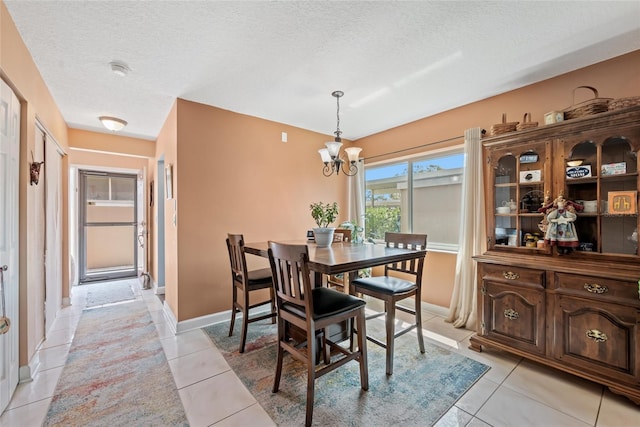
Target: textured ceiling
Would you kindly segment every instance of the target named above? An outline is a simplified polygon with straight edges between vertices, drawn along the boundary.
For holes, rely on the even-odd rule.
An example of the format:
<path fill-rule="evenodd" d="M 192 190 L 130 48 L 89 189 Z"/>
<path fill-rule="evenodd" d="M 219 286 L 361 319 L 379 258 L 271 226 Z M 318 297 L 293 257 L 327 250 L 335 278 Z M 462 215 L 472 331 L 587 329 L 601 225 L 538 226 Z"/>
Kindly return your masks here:
<path fill-rule="evenodd" d="M 346 138 L 355 139 L 599 62 L 640 48 L 640 2 L 589 1 L 521 2 L 503 1 L 411 2 L 315 1 L 23 1 L 4 1 L 69 127 L 106 132 L 97 119 L 100 115 L 117 116 L 130 122 L 121 134 L 155 140 L 176 97 L 182 98 L 331 135 L 336 126 L 336 106 L 331 91 L 342 90 L 340 126 Z M 107 64 L 115 59 L 127 63 L 131 70 L 125 78 L 113 74 Z"/>

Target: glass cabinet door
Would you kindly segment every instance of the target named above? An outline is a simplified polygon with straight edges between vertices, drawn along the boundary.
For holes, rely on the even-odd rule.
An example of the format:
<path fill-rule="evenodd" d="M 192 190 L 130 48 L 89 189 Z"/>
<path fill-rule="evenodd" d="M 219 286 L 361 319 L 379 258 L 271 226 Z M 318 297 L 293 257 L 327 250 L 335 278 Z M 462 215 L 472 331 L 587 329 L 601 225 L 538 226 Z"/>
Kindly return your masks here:
<path fill-rule="evenodd" d="M 550 183 L 549 174 L 549 166 L 545 162 L 548 146 L 543 142 L 535 142 L 518 149 L 498 151 L 493 156 L 495 162 L 492 166 L 494 173 L 493 192 L 488 199 L 493 205 L 494 228 L 488 232 L 494 237 L 490 241 L 494 247 L 515 248 L 524 248 L 528 250 L 548 250 L 544 245 L 544 236 L 540 225 L 543 215 L 538 211 L 544 203 L 545 191 L 545 181 Z"/>
<path fill-rule="evenodd" d="M 565 177 L 566 198 L 581 205 L 582 209 L 575 224 L 580 243 L 577 249 L 585 255 L 592 253 L 619 255 L 638 255 L 638 212 L 637 207 L 639 182 L 638 177 L 638 150 L 640 146 L 640 139 L 638 134 L 629 137 L 619 136 L 594 138 L 587 140 L 565 143 L 566 172 Z"/>

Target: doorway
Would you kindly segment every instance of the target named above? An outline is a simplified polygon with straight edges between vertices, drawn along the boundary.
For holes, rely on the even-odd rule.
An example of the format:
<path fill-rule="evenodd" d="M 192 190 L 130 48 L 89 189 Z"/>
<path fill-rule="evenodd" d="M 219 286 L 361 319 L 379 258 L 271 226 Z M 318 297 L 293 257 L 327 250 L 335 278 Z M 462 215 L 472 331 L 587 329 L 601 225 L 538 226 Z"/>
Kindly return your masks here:
<path fill-rule="evenodd" d="M 137 277 L 139 256 L 138 245 L 138 175 L 132 174 L 84 170 L 79 170 L 78 249 L 79 284 L 132 277 Z"/>

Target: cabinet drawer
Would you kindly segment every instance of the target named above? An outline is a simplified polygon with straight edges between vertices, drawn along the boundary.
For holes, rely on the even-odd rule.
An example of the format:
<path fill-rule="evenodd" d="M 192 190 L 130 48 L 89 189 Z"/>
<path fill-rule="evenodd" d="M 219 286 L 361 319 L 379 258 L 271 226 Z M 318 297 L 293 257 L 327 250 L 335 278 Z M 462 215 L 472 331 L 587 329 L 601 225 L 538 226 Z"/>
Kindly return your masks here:
<path fill-rule="evenodd" d="M 517 285 L 526 285 L 536 287 L 544 288 L 544 271 L 520 267 L 483 264 L 482 267 L 482 278 L 485 280 L 497 281 Z"/>
<path fill-rule="evenodd" d="M 578 275 L 563 273 L 555 273 L 554 287 L 559 291 L 584 298 L 592 298 L 597 300 L 621 303 L 627 304 L 640 305 L 640 300 L 638 296 L 638 282 L 602 278 L 593 276 Z"/>

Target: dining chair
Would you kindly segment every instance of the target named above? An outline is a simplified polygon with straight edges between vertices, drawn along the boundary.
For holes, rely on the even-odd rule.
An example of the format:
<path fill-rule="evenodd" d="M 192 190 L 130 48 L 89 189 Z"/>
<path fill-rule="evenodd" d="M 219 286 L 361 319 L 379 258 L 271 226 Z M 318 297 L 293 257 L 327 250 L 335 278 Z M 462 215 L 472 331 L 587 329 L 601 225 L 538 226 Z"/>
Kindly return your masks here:
<path fill-rule="evenodd" d="M 312 287 L 308 262 L 309 258 L 308 247 L 303 245 L 269 242 L 269 258 L 274 280 L 278 325 L 278 344 L 276 372 L 272 392 L 278 392 L 282 373 L 284 352 L 290 353 L 292 357 L 306 364 L 307 374 L 306 426 L 310 426 L 312 421 L 314 400 L 315 379 L 353 360 L 359 362 L 361 388 L 366 391 L 369 387 L 366 342 L 365 302 L 359 298 L 322 286 Z M 327 332 L 328 326 L 351 320 L 357 324 L 357 350 L 353 350 L 353 328 L 351 329 L 350 346 L 343 347 L 329 338 Z M 296 328 L 303 333 L 302 342 L 294 342 L 289 331 Z M 319 344 L 323 362 L 315 363 L 318 359 L 318 346 Z"/>
<path fill-rule="evenodd" d="M 344 280 L 345 276 L 342 272 L 338 274 L 330 275 L 327 276 L 327 286 L 344 292 Z M 351 230 L 342 228 L 335 228 L 333 242 L 351 242 Z"/>
<path fill-rule="evenodd" d="M 416 328 L 420 352 L 425 353 L 422 330 L 421 307 L 421 294 L 423 267 L 425 256 L 416 259 L 388 264 L 384 268 L 384 275 L 356 279 L 351 282 L 349 292 L 354 295 L 360 294 L 369 296 L 384 301 L 384 312 L 380 312 L 367 316 L 367 320 L 386 315 L 385 323 L 386 341 L 384 342 L 367 335 L 368 340 L 386 349 L 386 375 L 393 375 L 394 342 L 396 338 Z M 427 239 L 427 234 L 392 233 L 388 231 L 385 235 L 386 246 L 413 249 L 426 249 Z M 396 332 L 395 328 L 396 310 L 412 314 L 415 320 L 413 324 Z M 395 303 L 410 297 L 414 297 L 415 303 L 414 308 L 406 307 Z M 398 278 L 399 274 L 407 278 Z"/>
<path fill-rule="evenodd" d="M 271 269 L 267 268 L 252 270 L 247 270 L 247 266 L 244 249 L 244 240 L 242 234 L 228 234 L 226 241 L 229 255 L 231 270 L 233 295 L 231 320 L 229 332 L 229 336 L 233 335 L 236 316 L 238 312 L 242 312 L 242 325 L 239 352 L 244 353 L 248 327 L 248 324 L 271 317 L 274 324 L 276 314 L 274 293 Z M 269 299 L 250 304 L 250 293 L 262 289 L 269 289 Z M 248 312 L 252 309 L 266 304 L 270 304 L 270 311 L 265 314 L 250 316 Z"/>

